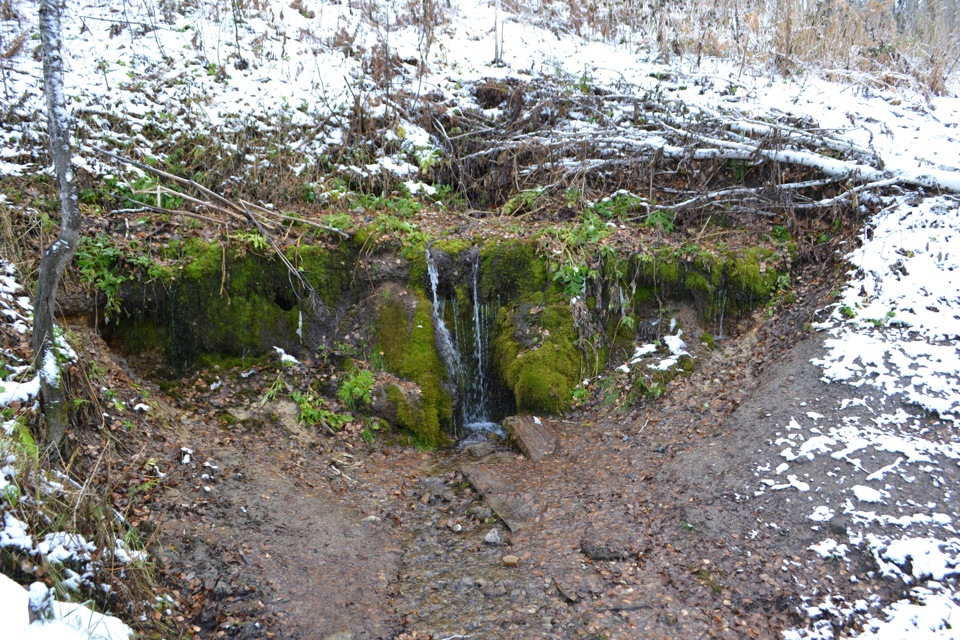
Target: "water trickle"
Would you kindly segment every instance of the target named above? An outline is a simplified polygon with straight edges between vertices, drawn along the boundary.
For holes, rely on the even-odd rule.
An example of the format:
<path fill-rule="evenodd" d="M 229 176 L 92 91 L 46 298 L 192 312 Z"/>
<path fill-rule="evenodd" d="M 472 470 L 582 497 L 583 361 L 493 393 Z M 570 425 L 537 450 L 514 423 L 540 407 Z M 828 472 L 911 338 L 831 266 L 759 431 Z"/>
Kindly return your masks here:
<path fill-rule="evenodd" d="M 431 248 L 427 250 L 426 254 L 428 273 L 433 301 L 432 317 L 434 329 L 437 337 L 437 345 L 451 379 L 455 380 L 460 387 L 463 376 L 459 353 L 443 318 L 444 312 L 444 305 L 438 294 L 439 276 Z"/>
<path fill-rule="evenodd" d="M 427 249 L 427 264 L 433 301 L 433 322 L 437 338 L 438 348 L 452 380 L 456 383 L 461 399 L 460 423 L 463 428 L 465 442 L 484 440 L 491 434 L 504 437 L 502 427 L 491 418 L 488 366 L 489 362 L 489 337 L 492 317 L 490 307 L 481 302 L 479 291 L 480 276 L 479 269 L 479 253 L 472 253 L 469 267 L 472 309 L 469 314 L 462 313 L 455 295 L 452 299 L 453 333 L 449 329 L 445 320 L 445 302 L 439 295 L 439 274 L 434 253 Z"/>

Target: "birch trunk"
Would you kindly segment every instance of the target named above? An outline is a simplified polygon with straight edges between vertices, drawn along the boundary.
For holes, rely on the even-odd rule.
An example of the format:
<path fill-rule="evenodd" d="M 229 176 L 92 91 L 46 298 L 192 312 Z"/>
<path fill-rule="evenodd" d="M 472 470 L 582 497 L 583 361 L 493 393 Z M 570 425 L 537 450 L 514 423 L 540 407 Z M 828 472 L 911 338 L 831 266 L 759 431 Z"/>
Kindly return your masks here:
<path fill-rule="evenodd" d="M 61 25 L 59 3 L 55 0 L 40 0 L 39 21 L 43 60 L 44 88 L 48 114 L 48 131 L 51 155 L 58 183 L 62 214 L 59 237 L 45 252 L 40 264 L 36 296 L 32 345 L 36 364 L 39 370 L 42 406 L 46 425 L 45 446 L 51 450 L 58 450 L 68 427 L 67 401 L 56 351 L 56 343 L 53 331 L 57 290 L 64 270 L 71 260 L 76 249 L 81 221 L 77 194 L 71 162 L 70 123 L 63 87 L 63 60 L 61 52 Z"/>

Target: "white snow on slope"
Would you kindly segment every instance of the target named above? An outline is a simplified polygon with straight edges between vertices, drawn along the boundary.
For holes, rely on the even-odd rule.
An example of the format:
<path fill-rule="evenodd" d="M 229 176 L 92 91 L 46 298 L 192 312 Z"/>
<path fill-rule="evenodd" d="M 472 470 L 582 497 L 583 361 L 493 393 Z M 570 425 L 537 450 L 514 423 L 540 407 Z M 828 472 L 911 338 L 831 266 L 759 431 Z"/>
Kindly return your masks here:
<path fill-rule="evenodd" d="M 825 477 L 811 478 L 815 487 L 840 484 L 849 496 L 842 504 L 816 506 L 808 518 L 816 522 L 834 518 L 835 509 L 850 521 L 849 542 L 872 556 L 885 578 L 903 583 L 903 599 L 893 602 L 872 601 L 869 607 L 844 608 L 826 604 L 808 608 L 809 625 L 785 633 L 785 639 L 834 638 L 830 617 L 859 621 L 864 633 L 850 637 L 893 640 L 909 637 L 954 638 L 960 615 L 958 514 L 954 484 L 946 479 L 944 468 L 955 469 L 960 459 L 960 436 L 955 429 L 960 403 L 960 252 L 956 251 L 960 221 L 960 207 L 956 199 L 940 196 L 921 199 L 896 198 L 868 222 L 859 246 L 846 257 L 854 268 L 835 305 L 828 309 L 829 318 L 817 326 L 825 332 L 826 355 L 813 361 L 822 369 L 824 382 L 848 384 L 865 395 L 851 397 L 832 408 L 840 418 L 830 423 L 821 413 L 811 420 L 794 418 L 774 444 L 788 464 L 828 457 L 841 464 Z M 827 538 L 809 548 L 827 559 L 837 543 Z M 924 487 L 931 501 L 921 504 L 906 497 L 914 487 Z M 908 404 L 905 408 L 894 404 L 899 399 Z"/>
<path fill-rule="evenodd" d="M 0 574 L 0 618 L 3 622 L 3 637 L 7 640 L 126 640 L 133 636 L 133 630 L 116 618 L 96 612 L 80 604 L 55 601 L 53 605 L 54 619 L 46 622 L 37 621 L 30 625 L 28 615 L 28 602 L 32 599 L 39 599 L 46 596 L 47 588 L 41 583 L 35 583 L 29 592 L 5 575 Z"/>

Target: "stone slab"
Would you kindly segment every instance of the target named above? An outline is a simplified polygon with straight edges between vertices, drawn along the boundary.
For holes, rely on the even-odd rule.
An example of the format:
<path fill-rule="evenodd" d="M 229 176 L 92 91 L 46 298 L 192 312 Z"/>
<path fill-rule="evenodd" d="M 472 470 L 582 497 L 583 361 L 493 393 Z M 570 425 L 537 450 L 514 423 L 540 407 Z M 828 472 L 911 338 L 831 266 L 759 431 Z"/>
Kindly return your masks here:
<path fill-rule="evenodd" d="M 510 416 L 503 421 L 503 426 L 511 438 L 529 459 L 537 461 L 556 452 L 559 445 L 559 438 L 553 430 L 548 426 L 547 422 L 531 416 Z"/>
<path fill-rule="evenodd" d="M 527 496 L 512 489 L 504 480 L 501 474 L 494 467 L 483 464 L 469 464 L 461 466 L 461 471 L 482 497 L 487 504 L 503 521 L 512 532 L 516 532 L 529 523 L 535 511 L 535 507 Z"/>

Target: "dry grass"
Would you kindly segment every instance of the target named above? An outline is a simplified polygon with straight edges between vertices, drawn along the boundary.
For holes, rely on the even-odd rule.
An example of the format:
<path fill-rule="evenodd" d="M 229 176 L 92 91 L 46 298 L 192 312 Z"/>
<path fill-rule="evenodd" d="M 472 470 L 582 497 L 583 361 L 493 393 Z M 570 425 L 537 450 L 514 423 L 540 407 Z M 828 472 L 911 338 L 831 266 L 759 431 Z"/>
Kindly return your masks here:
<path fill-rule="evenodd" d="M 911 83 L 937 94 L 946 92 L 948 77 L 956 71 L 960 57 L 960 4 L 955 0 L 907 0 L 898 6 L 893 0 L 702 0 L 675 5 L 661 0 L 638 2 L 577 0 L 505 1 L 504 6 L 528 17 L 544 27 L 606 41 L 653 43 L 666 55 L 714 56 L 771 66 L 784 73 L 793 73 L 811 65 L 840 75 L 868 72 L 882 83 Z"/>

